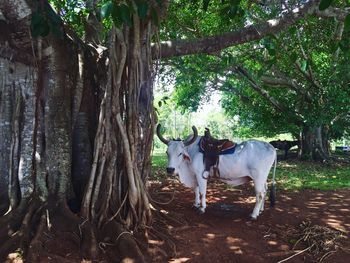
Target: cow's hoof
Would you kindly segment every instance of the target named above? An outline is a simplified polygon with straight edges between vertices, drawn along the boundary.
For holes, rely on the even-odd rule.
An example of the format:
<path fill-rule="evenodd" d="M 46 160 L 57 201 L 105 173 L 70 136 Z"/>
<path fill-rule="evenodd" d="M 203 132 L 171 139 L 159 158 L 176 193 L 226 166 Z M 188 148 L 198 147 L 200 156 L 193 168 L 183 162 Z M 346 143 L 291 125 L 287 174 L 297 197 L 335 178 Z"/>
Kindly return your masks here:
<path fill-rule="evenodd" d="M 257 216 L 251 215 L 250 214 L 250 219 L 254 221 L 257 220 Z"/>
<path fill-rule="evenodd" d="M 197 213 L 197 214 L 201 215 L 205 213 L 205 209 L 201 208 L 198 208 Z"/>
<path fill-rule="evenodd" d="M 192 207 L 195 211 L 196 210 L 200 209 L 200 205 L 193 204 Z"/>

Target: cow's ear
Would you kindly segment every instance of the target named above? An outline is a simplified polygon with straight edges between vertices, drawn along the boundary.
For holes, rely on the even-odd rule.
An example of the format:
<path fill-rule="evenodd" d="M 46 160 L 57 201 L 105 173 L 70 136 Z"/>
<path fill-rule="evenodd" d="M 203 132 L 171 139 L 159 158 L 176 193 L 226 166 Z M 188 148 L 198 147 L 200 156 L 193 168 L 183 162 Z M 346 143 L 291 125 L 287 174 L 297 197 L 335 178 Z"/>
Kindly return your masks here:
<path fill-rule="evenodd" d="M 184 160 L 191 162 L 191 158 L 190 157 L 187 153 L 183 153 L 183 156 Z"/>

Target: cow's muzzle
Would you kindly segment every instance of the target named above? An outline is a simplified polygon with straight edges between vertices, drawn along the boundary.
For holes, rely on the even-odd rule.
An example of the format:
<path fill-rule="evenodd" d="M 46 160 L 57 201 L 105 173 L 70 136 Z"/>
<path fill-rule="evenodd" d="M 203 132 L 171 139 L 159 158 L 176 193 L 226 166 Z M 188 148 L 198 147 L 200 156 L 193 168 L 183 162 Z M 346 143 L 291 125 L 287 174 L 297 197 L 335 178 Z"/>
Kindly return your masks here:
<path fill-rule="evenodd" d="M 175 170 L 175 168 L 169 167 L 167 167 L 166 170 L 168 174 L 173 174 Z"/>

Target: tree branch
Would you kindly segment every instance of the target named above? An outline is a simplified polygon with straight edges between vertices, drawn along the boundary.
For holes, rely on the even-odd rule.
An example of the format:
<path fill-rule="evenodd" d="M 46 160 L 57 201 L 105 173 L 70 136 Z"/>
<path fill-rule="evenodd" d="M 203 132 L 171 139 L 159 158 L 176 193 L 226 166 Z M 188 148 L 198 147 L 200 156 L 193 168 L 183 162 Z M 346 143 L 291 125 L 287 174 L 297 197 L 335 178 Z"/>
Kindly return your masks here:
<path fill-rule="evenodd" d="M 350 120 L 350 112 L 343 112 L 334 117 L 330 123 L 333 125 L 334 123 L 340 120 L 345 118 L 349 118 Z"/>
<path fill-rule="evenodd" d="M 276 34 L 287 27 L 292 25 L 301 19 L 309 15 L 316 15 L 327 18 L 333 17 L 343 21 L 350 10 L 350 8 L 341 9 L 337 8 L 329 8 L 324 11 L 319 11 L 318 8 L 320 0 L 311 0 L 300 8 L 296 8 L 291 11 L 284 14 L 278 18 L 269 20 L 255 25 L 251 25 L 239 30 L 225 33 L 221 35 L 189 40 L 173 40 L 162 42 L 159 44 L 152 44 L 152 50 L 153 58 L 155 59 L 159 58 L 158 54 L 161 54 L 160 58 L 167 58 L 186 55 L 203 53 L 208 54 L 219 51 L 225 48 L 260 39 L 270 34 Z"/>
<path fill-rule="evenodd" d="M 266 76 L 262 76 L 261 79 L 262 82 L 267 85 L 271 86 L 288 88 L 300 93 L 300 89 L 297 85 L 294 80 L 292 80 L 285 78 Z"/>
<path fill-rule="evenodd" d="M 250 86 L 264 98 L 277 110 L 281 112 L 291 112 L 291 109 L 287 108 L 278 101 L 268 93 L 268 91 L 259 86 L 259 85 L 249 74 L 243 67 L 239 66 L 236 67 L 236 72 L 240 75 L 242 76 L 249 82 Z M 299 125 L 303 123 L 303 119 L 301 115 L 297 112 L 295 112 L 294 119 L 296 124 Z"/>
<path fill-rule="evenodd" d="M 280 87 L 284 87 L 289 88 L 295 91 L 299 94 L 305 96 L 308 102 L 312 102 L 312 98 L 309 92 L 305 89 L 299 85 L 295 79 L 288 79 L 288 78 L 284 76 L 274 77 L 266 76 L 262 76 L 261 79 L 262 82 L 267 85 L 271 86 Z"/>
<path fill-rule="evenodd" d="M 240 75 L 244 77 L 249 83 L 251 87 L 263 97 L 267 100 L 278 110 L 283 112 L 287 109 L 274 98 L 264 89 L 257 84 L 256 82 L 243 67 L 239 66 L 236 67 L 236 72 Z"/>

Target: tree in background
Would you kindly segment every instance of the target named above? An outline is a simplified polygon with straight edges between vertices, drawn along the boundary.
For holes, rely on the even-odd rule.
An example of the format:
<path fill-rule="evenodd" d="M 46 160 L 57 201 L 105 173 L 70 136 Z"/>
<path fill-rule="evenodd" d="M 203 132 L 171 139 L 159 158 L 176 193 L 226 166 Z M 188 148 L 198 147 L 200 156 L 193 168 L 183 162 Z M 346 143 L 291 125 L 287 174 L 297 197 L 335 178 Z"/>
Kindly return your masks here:
<path fill-rule="evenodd" d="M 196 56 L 172 59 L 173 71 L 176 79 L 177 89 L 175 97 L 179 105 L 194 110 L 199 106 L 198 96 L 207 96 L 214 90 L 222 90 L 223 98 L 223 106 L 231 117 L 239 115 L 242 125 L 246 126 L 257 135 L 269 136 L 289 132 L 302 141 L 300 154 L 303 158 L 319 160 L 329 159 L 329 140 L 338 138 L 343 135 L 348 126 L 350 108 L 349 104 L 349 39 L 350 17 L 339 13 L 336 20 L 321 20 L 315 17 L 311 17 L 301 20 L 289 29 L 278 34 L 272 34 L 259 41 L 228 49 L 220 53 L 209 56 Z M 244 22 L 261 19 L 261 10 L 267 7 L 255 7 Z M 278 5 L 270 8 L 268 14 L 273 14 L 282 7 Z M 192 72 L 191 76 L 185 72 Z M 180 32 L 185 35 L 189 32 Z M 211 21 L 218 21 L 213 18 Z"/>

